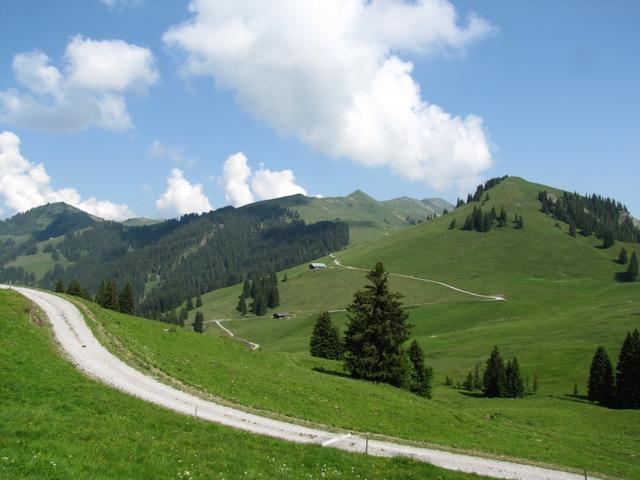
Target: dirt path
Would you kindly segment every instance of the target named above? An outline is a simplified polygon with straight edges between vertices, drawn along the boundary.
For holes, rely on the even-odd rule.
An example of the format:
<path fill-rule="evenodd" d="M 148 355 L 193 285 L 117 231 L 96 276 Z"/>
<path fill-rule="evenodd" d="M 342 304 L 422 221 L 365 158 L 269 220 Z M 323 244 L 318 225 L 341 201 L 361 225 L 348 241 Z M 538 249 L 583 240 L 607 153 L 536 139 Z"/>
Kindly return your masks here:
<path fill-rule="evenodd" d="M 402 456 L 429 463 L 443 468 L 505 479 L 540 480 L 584 480 L 584 476 L 576 474 L 516 463 L 405 445 L 389 441 L 368 440 L 361 435 L 344 432 L 332 432 L 259 416 L 202 399 L 167 385 L 130 367 L 105 349 L 94 336 L 80 312 L 69 302 L 55 295 L 26 288 L 14 288 L 42 308 L 51 322 L 57 341 L 70 360 L 80 369 L 97 379 L 128 394 L 183 414 L 257 434 L 265 435 L 297 443 L 317 444 L 322 446 L 383 457 Z"/>
<path fill-rule="evenodd" d="M 389 272 L 388 274 L 392 276 L 436 284 L 458 292 L 476 297 L 494 301 L 506 301 L 505 297 L 498 295 L 488 295 L 480 294 L 461 289 L 443 282 L 425 278 Z M 370 270 L 362 268 L 342 264 L 339 258 L 334 253 L 329 255 L 337 266 L 346 269 L 367 272 Z"/>

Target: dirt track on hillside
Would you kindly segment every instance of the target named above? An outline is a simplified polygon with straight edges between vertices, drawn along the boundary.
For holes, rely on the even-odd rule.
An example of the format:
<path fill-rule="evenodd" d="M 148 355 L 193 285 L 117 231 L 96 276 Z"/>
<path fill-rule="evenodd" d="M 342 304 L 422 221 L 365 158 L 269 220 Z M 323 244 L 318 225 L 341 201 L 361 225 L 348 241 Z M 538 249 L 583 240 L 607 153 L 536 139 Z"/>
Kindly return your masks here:
<path fill-rule="evenodd" d="M 297 443 L 315 444 L 347 451 L 385 457 L 402 456 L 429 463 L 443 468 L 505 479 L 540 480 L 584 480 L 584 476 L 570 473 L 521 464 L 404 445 L 390 441 L 366 440 L 363 436 L 346 432 L 337 433 L 308 427 L 264 417 L 202 399 L 167 385 L 129 366 L 109 352 L 95 338 L 78 309 L 69 302 L 55 295 L 26 288 L 14 289 L 38 305 L 47 315 L 53 327 L 56 339 L 67 356 L 77 367 L 91 376 L 123 392 L 180 413 L 257 434 L 265 435 Z"/>

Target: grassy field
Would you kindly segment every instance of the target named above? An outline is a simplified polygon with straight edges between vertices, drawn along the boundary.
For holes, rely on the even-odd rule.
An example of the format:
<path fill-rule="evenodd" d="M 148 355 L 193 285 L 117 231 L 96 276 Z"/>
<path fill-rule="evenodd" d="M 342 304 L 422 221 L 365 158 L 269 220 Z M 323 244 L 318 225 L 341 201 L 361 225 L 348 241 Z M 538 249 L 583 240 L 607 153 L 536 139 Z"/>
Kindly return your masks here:
<path fill-rule="evenodd" d="M 25 271 L 35 274 L 37 280 L 41 280 L 45 273 L 49 271 L 54 267 L 56 263 L 64 267 L 67 267 L 73 263 L 68 261 L 64 255 L 60 254 L 58 262 L 55 262 L 52 258 L 51 253 L 47 253 L 43 252 L 44 247 L 49 244 L 55 246 L 62 241 L 65 237 L 59 237 L 40 242 L 36 244 L 38 250 L 37 254 L 21 256 L 12 262 L 8 262 L 7 266 L 14 267 L 23 267 Z"/>
<path fill-rule="evenodd" d="M 639 437 L 640 411 L 607 410 L 571 396 L 542 392 L 525 400 L 483 399 L 440 385 L 436 386 L 433 400 L 425 400 L 395 388 L 346 378 L 338 362 L 315 359 L 304 353 L 252 352 L 232 339 L 197 334 L 160 323 L 106 311 L 89 304 L 96 318 L 109 335 L 103 337 L 104 342 L 115 339 L 134 355 L 137 364 L 143 368 L 158 369 L 196 388 L 249 408 L 346 429 L 392 436 L 427 444 L 436 444 L 442 447 L 524 459 L 534 462 L 572 467 L 620 478 L 636 478 L 640 473 L 640 461 L 636 453 Z"/>
<path fill-rule="evenodd" d="M 591 405 L 570 395 L 576 383 L 580 394 L 585 394 L 589 363 L 597 345 L 605 344 L 614 364 L 625 333 L 640 326 L 640 282 L 625 284 L 614 282 L 614 275 L 625 268 L 615 263 L 620 247 L 640 252 L 640 246 L 617 242 L 613 248 L 602 249 L 596 237 L 568 236 L 568 226 L 539 211 L 538 191 L 560 192 L 513 177 L 492 188 L 483 210 L 506 208 L 511 220 L 516 213 L 524 217 L 525 227 L 521 231 L 511 227 L 480 233 L 447 228 L 454 217 L 459 227 L 474 206 L 465 206 L 442 218 L 364 244 L 354 245 L 337 253 L 344 264 L 367 269 L 380 260 L 390 272 L 436 279 L 479 293 L 505 295 L 507 302 L 484 302 L 434 285 L 391 277 L 392 287 L 405 295 L 404 303 L 416 305 L 409 309 L 414 334 L 425 350 L 428 363 L 434 367 L 437 381 L 441 383 L 447 374 L 460 383 L 476 363 L 485 361 L 492 347 L 497 344 L 505 357 L 517 356 L 524 374 L 531 380 L 538 374 L 540 387 L 537 396 L 518 401 L 478 399 L 454 389 L 436 387 L 434 404 L 451 408 L 451 414 L 479 421 L 499 413 L 511 429 L 519 430 L 522 439 L 514 439 L 504 432 L 497 435 L 502 438 L 474 442 L 466 431 L 453 440 L 442 433 L 411 437 L 467 448 L 481 448 L 515 456 L 523 437 L 530 457 L 581 467 L 581 461 L 605 472 L 633 478 L 639 476 L 640 460 L 631 447 L 640 440 L 640 412 L 623 411 L 611 412 Z M 293 312 L 296 316 L 286 320 L 241 316 L 234 310 L 240 285 L 203 295 L 205 318 L 228 318 L 225 326 L 243 338 L 259 343 L 264 352 L 277 357 L 278 352 L 300 366 L 315 362 L 307 357 L 308 342 L 317 310 L 339 310 L 349 303 L 355 290 L 365 283 L 363 272 L 334 268 L 309 274 L 303 266 L 287 271 L 288 281 L 280 284 L 282 303 L 278 310 Z M 406 409 L 416 409 L 414 418 L 401 417 L 407 422 L 418 422 L 417 417 L 430 416 L 429 423 L 447 423 L 451 418 L 423 411 L 420 407 L 405 405 Z M 543 434 L 543 445 L 574 450 L 550 458 L 530 445 L 538 443 Z M 597 439 L 609 444 L 600 455 L 581 444 Z M 390 421 L 378 430 L 394 435 L 405 435 Z M 335 313 L 332 318 L 343 329 L 346 322 L 345 313 Z M 216 325 L 210 325 L 207 334 L 225 335 Z M 394 419 L 399 415 L 390 408 L 386 413 Z M 613 466 L 619 461 L 627 466 Z M 357 421 L 368 426 L 364 418 Z M 359 408 L 367 409 L 365 401 Z"/>
<path fill-rule="evenodd" d="M 479 477 L 451 472 L 403 459 L 386 460 L 340 452 L 315 446 L 301 446 L 244 433 L 179 415 L 132 398 L 86 378 L 60 356 L 52 340 L 48 325 L 36 315 L 30 317 L 26 300 L 14 293 L 0 290 L 0 362 L 2 366 L 0 388 L 0 478 L 7 479 L 154 479 L 272 479 L 293 478 L 316 479 L 338 478 L 465 480 Z"/>

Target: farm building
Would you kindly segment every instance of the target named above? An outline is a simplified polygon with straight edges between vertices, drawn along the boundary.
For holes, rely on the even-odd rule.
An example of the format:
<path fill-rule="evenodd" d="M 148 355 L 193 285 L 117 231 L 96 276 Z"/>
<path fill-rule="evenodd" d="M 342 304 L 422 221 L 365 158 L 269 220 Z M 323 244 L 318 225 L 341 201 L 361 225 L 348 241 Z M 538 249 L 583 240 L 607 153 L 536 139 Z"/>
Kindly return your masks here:
<path fill-rule="evenodd" d="M 326 264 L 324 263 L 310 263 L 309 266 L 309 270 L 322 270 L 327 268 Z"/>
<path fill-rule="evenodd" d="M 272 318 L 277 319 L 283 318 L 287 318 L 291 316 L 291 314 L 287 312 L 276 312 L 274 313 Z"/>

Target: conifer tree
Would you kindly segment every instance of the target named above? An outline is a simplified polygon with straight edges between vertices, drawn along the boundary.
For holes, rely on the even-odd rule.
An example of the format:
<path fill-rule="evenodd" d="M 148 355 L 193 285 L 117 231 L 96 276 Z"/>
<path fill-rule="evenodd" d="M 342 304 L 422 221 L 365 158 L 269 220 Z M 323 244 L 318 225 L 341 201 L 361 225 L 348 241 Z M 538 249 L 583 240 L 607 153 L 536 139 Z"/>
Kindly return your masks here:
<path fill-rule="evenodd" d="M 67 293 L 70 295 L 79 296 L 79 297 L 83 297 L 83 290 L 79 282 L 76 278 L 73 278 L 69 284 L 67 289 Z"/>
<path fill-rule="evenodd" d="M 498 397 L 503 396 L 505 380 L 505 370 L 504 363 L 500 354 L 497 346 L 495 346 L 489 358 L 486 363 L 486 368 L 483 377 L 483 391 L 485 396 L 490 397 Z"/>
<path fill-rule="evenodd" d="M 54 291 L 57 293 L 65 293 L 65 288 L 64 283 L 62 279 L 58 279 L 55 285 L 55 287 Z"/>
<path fill-rule="evenodd" d="M 431 367 L 426 367 L 424 363 L 424 352 L 415 339 L 411 344 L 408 351 L 408 355 L 412 365 L 412 376 L 410 386 L 410 390 L 417 395 L 427 398 L 431 398 L 432 394 L 432 389 L 431 385 L 433 374 Z"/>
<path fill-rule="evenodd" d="M 283 277 L 282 282 L 286 282 L 288 281 L 288 277 L 286 272 L 285 272 Z"/>
<path fill-rule="evenodd" d="M 637 328 L 632 333 L 628 333 L 621 348 L 616 370 L 616 405 L 622 408 L 640 408 L 640 334 Z"/>
<path fill-rule="evenodd" d="M 323 310 L 319 315 L 314 326 L 310 342 L 310 354 L 315 357 L 331 359 L 337 360 L 341 358 L 342 354 L 342 347 L 338 328 L 333 326 L 329 313 Z"/>
<path fill-rule="evenodd" d="M 193 302 L 192 297 L 189 297 L 187 301 L 186 306 L 187 310 L 190 311 L 194 309 L 194 305 Z"/>
<path fill-rule="evenodd" d="M 576 226 L 574 222 L 571 222 L 569 226 L 569 235 L 574 238 L 576 237 Z"/>
<path fill-rule="evenodd" d="M 245 279 L 243 285 L 243 287 L 242 296 L 246 298 L 250 297 L 251 293 L 251 284 L 249 280 L 247 279 Z"/>
<path fill-rule="evenodd" d="M 637 280 L 638 274 L 638 260 L 636 252 L 634 251 L 631 256 L 627 270 L 624 276 L 625 281 L 629 282 L 633 282 Z"/>
<path fill-rule="evenodd" d="M 502 396 L 513 398 L 523 397 L 525 392 L 523 383 L 517 359 L 515 357 L 510 361 L 508 362 L 505 371 L 504 391 Z"/>
<path fill-rule="evenodd" d="M 590 369 L 590 373 L 588 383 L 588 397 L 590 401 L 595 401 L 606 406 L 612 406 L 614 395 L 614 382 L 613 371 L 611 363 L 604 346 L 599 346 L 596 351 L 593 358 Z"/>
<path fill-rule="evenodd" d="M 450 223 L 449 228 L 449 230 L 452 230 L 456 228 L 456 220 L 454 217 Z"/>
<path fill-rule="evenodd" d="M 622 247 L 619 253 L 618 259 L 618 263 L 622 265 L 626 265 L 627 264 L 629 260 L 628 255 L 626 248 Z"/>
<path fill-rule="evenodd" d="M 130 282 L 126 282 L 119 296 L 119 308 L 120 312 L 128 314 L 133 314 L 135 310 L 133 295 L 133 291 L 132 286 Z"/>
<path fill-rule="evenodd" d="M 473 379 L 473 389 L 476 390 L 482 390 L 483 386 L 482 380 L 480 374 L 480 364 L 476 363 L 474 370 Z"/>
<path fill-rule="evenodd" d="M 268 305 L 267 293 L 262 288 L 258 288 L 255 295 L 254 300 L 252 304 L 252 312 L 258 316 L 262 316 L 266 314 Z"/>
<path fill-rule="evenodd" d="M 470 391 L 474 390 L 473 381 L 473 372 L 469 371 L 467 376 L 463 382 L 462 386 L 465 390 Z"/>
<path fill-rule="evenodd" d="M 198 310 L 199 311 L 196 311 L 195 319 L 193 324 L 193 328 L 195 332 L 199 333 L 203 333 L 204 331 L 204 316 L 202 312 Z"/>
<path fill-rule="evenodd" d="M 195 307 L 198 308 L 202 307 L 203 305 L 202 299 L 200 293 L 198 293 L 196 297 Z"/>
<path fill-rule="evenodd" d="M 246 314 L 248 310 L 247 307 L 246 300 L 244 296 L 245 295 L 240 295 L 239 298 L 238 304 L 236 308 L 242 315 Z"/>
<path fill-rule="evenodd" d="M 401 309 L 400 294 L 389 290 L 388 275 L 384 270 L 382 263 L 378 263 L 367 275 L 370 284 L 354 294 L 354 300 L 348 308 L 349 321 L 345 337 L 345 366 L 352 376 L 388 383 L 399 387 L 406 375 L 404 353 L 401 345 L 408 339 L 411 326 L 407 323 L 408 313 Z"/>
<path fill-rule="evenodd" d="M 181 309 L 179 317 L 179 318 L 184 326 L 184 320 L 185 322 L 188 318 L 188 312 L 185 306 L 184 305 Z"/>
<path fill-rule="evenodd" d="M 611 230 L 607 229 L 602 235 L 602 248 L 605 249 L 609 248 L 614 245 L 615 241 L 613 232 Z"/>

